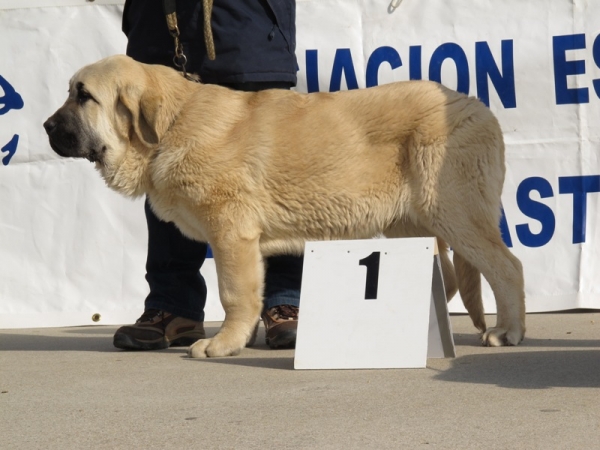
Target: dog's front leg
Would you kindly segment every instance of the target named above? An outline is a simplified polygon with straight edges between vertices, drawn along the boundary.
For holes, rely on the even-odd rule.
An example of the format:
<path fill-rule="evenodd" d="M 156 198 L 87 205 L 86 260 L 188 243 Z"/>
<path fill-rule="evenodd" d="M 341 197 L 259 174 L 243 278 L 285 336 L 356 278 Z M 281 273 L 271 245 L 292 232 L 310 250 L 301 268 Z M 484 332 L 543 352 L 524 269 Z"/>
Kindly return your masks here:
<path fill-rule="evenodd" d="M 191 346 L 188 353 L 190 357 L 197 358 L 237 355 L 250 339 L 261 313 L 264 282 L 264 264 L 259 248 L 258 238 L 253 239 L 241 238 L 229 238 L 223 241 L 211 243 L 217 270 L 220 299 L 226 315 L 222 326 L 218 333 L 211 339 L 200 340 Z"/>

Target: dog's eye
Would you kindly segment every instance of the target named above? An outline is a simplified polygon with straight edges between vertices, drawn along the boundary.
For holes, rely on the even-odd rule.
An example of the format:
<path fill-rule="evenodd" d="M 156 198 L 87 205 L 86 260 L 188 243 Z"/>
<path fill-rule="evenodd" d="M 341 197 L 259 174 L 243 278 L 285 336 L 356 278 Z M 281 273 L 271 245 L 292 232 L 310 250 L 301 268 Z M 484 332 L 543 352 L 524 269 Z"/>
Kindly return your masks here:
<path fill-rule="evenodd" d="M 93 99 L 93 98 L 88 92 L 83 90 L 79 90 L 77 95 L 77 99 L 80 104 L 82 104 L 89 100 Z"/>

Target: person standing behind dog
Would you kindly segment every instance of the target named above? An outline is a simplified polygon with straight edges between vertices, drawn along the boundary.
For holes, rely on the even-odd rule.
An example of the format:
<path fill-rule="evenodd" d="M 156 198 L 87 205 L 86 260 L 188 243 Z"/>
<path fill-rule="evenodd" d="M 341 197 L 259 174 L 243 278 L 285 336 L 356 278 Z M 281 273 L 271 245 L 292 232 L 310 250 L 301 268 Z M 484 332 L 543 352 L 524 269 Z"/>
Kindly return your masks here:
<path fill-rule="evenodd" d="M 199 75 L 203 83 L 216 84 L 242 91 L 258 91 L 266 89 L 289 89 L 296 84 L 297 64 L 295 54 L 295 0 L 218 0 L 209 12 L 211 29 L 209 38 L 205 38 L 203 1 L 199 0 L 176 0 L 177 22 L 184 54 L 187 59 L 186 72 Z M 207 245 L 187 238 L 172 224 L 157 219 L 146 199 L 145 210 L 148 229 L 148 249 L 145 276 L 151 290 L 145 300 L 145 311 L 135 324 L 123 326 L 116 331 L 113 342 L 115 347 L 128 350 L 155 350 L 177 345 L 187 346 L 206 336 L 203 325 L 207 288 L 200 271 L 207 253 Z M 268 257 L 265 281 L 265 299 L 262 317 L 266 330 L 266 340 L 271 348 L 286 348 L 295 346 L 303 258 L 291 255 Z M 123 30 L 128 39 L 126 54 L 140 62 L 174 67 L 174 43 L 167 26 L 162 0 L 126 0 L 123 15 Z M 210 36 L 214 39 L 215 59 L 211 59 L 207 50 L 211 51 Z"/>

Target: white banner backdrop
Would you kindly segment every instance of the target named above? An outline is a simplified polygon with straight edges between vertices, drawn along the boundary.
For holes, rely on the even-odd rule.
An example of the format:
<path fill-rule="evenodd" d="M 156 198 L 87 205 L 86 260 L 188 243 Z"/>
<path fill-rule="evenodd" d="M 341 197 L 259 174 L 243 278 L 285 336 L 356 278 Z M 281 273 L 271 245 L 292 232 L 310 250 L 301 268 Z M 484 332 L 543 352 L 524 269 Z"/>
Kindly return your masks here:
<path fill-rule="evenodd" d="M 297 0 L 299 82 L 297 89 L 306 92 L 362 88 L 399 80 L 429 78 L 483 99 L 498 116 L 505 134 L 507 150 L 507 176 L 503 196 L 505 217 L 501 224 L 506 243 L 525 265 L 527 312 L 580 308 L 600 308 L 600 265 L 598 217 L 600 181 L 600 2 L 572 2 L 568 0 L 479 0 L 404 0 L 394 9 L 387 0 Z M 126 40 L 120 29 L 123 1 L 49 0 L 0 0 L 0 328 L 130 323 L 140 315 L 148 288 L 144 279 L 146 231 L 142 202 L 124 199 L 107 189 L 90 162 L 59 158 L 50 148 L 41 123 L 65 100 L 69 77 L 80 67 L 112 54 L 125 52 Z M 206 320 L 222 320 L 212 259 L 202 269 L 209 286 Z M 486 312 L 496 311 L 491 292 L 485 289 Z M 458 298 L 450 303 L 451 312 L 464 311 Z"/>

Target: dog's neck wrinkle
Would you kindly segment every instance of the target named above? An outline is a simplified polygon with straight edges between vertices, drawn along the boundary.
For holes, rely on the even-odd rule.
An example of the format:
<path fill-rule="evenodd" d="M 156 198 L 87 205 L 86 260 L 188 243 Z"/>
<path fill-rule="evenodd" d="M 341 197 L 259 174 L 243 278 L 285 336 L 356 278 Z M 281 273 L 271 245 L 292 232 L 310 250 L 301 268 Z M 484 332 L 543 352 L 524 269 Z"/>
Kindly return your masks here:
<path fill-rule="evenodd" d="M 184 97 L 183 95 L 181 99 L 176 99 L 173 103 L 179 106 L 171 108 L 172 114 L 170 114 L 166 124 L 160 135 L 161 137 L 168 133 L 180 117 L 182 113 L 186 109 L 188 104 L 191 100 L 193 96 L 190 94 Z M 180 104 L 176 103 L 181 100 Z"/>
<path fill-rule="evenodd" d="M 126 196 L 134 198 L 140 197 L 146 193 L 152 188 L 152 184 L 148 170 L 151 158 L 155 151 L 146 147 L 140 142 L 132 142 L 124 153 L 123 157 L 113 161 L 107 161 L 101 171 L 104 179 L 109 187 Z"/>
<path fill-rule="evenodd" d="M 162 107 L 162 117 L 160 121 L 157 125 L 157 133 L 160 140 L 170 129 L 176 121 L 182 111 L 193 96 L 195 91 L 194 88 L 200 84 L 184 79 L 182 75 L 177 72 L 169 70 L 169 76 L 158 79 L 151 71 L 146 74 L 151 79 L 151 85 L 160 86 Z"/>

